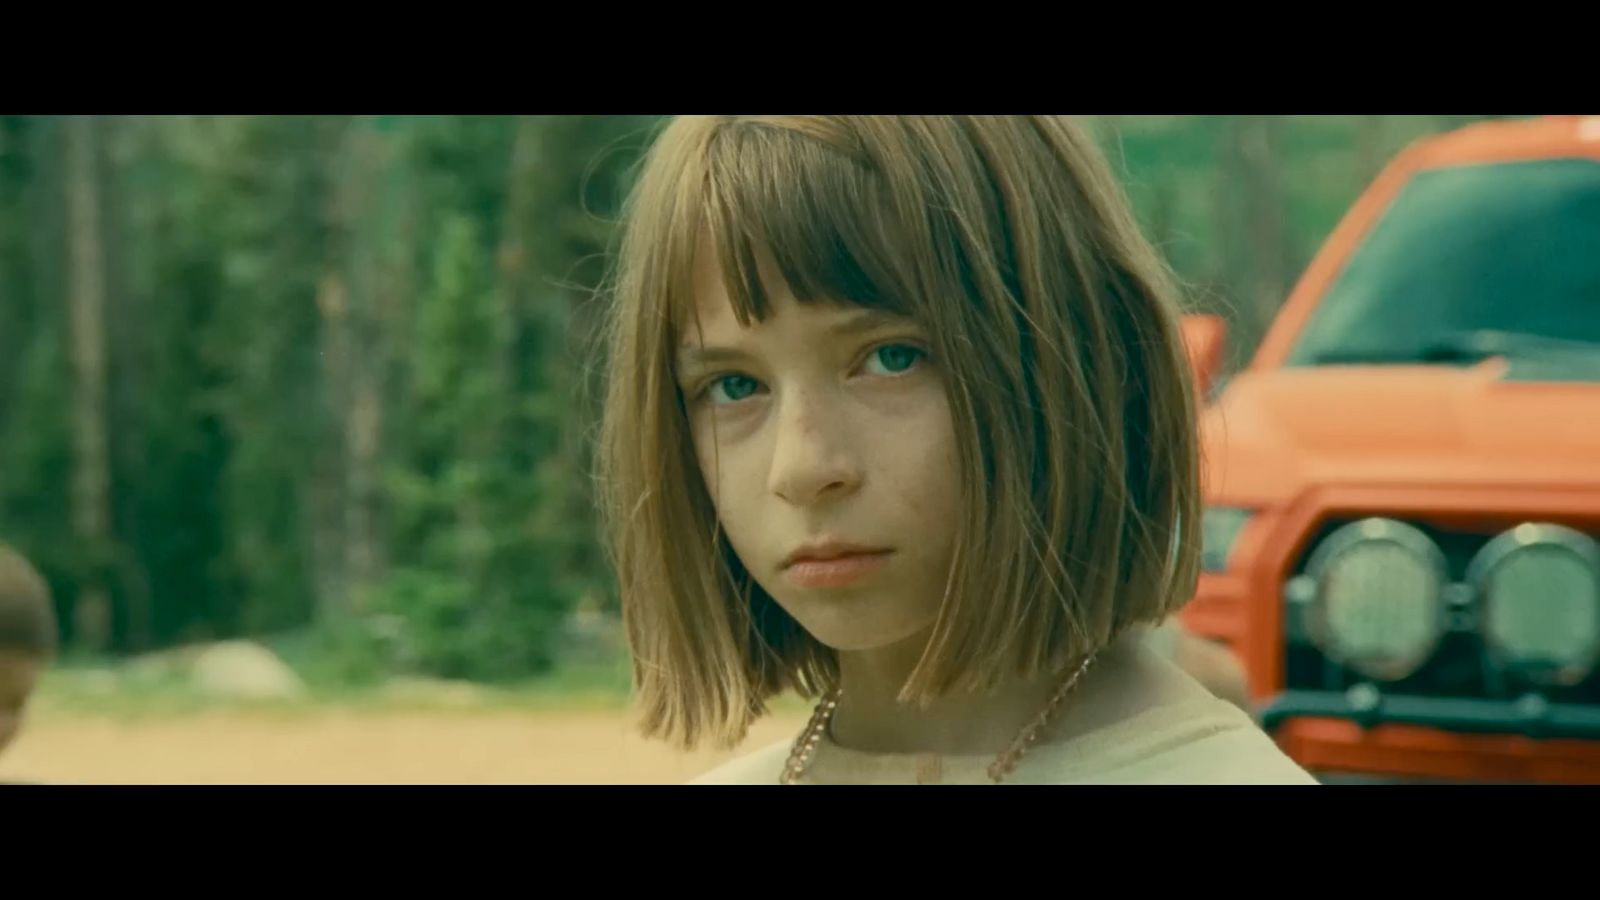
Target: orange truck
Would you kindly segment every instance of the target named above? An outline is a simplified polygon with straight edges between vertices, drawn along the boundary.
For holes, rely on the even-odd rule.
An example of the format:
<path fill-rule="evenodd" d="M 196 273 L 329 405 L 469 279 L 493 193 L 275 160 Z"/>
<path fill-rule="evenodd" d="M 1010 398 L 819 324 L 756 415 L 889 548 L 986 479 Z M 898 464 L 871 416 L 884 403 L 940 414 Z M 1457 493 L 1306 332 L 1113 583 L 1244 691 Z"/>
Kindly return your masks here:
<path fill-rule="evenodd" d="M 1207 404 L 1202 415 L 1205 484 L 1204 561 L 1196 595 L 1180 617 L 1190 632 L 1229 645 L 1242 663 L 1259 720 L 1289 754 L 1313 772 L 1382 779 L 1600 784 L 1600 116 L 1486 122 L 1420 141 L 1397 157 L 1356 202 L 1313 260 L 1244 369 L 1218 380 L 1226 329 L 1218 317 L 1188 316 L 1183 325 Z"/>

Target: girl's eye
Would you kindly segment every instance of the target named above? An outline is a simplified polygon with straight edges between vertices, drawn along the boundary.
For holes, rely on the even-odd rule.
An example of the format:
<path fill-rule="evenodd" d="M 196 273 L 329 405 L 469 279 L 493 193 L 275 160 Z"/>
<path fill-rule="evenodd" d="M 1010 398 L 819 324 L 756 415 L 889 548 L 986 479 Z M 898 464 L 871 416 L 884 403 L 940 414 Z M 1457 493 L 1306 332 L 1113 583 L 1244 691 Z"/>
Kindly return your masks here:
<path fill-rule="evenodd" d="M 755 394 L 761 385 L 755 379 L 741 375 L 725 375 L 714 379 L 707 388 L 707 395 L 713 404 L 725 404 L 739 401 Z"/>
<path fill-rule="evenodd" d="M 867 369 L 871 374 L 890 375 L 901 374 L 909 370 L 925 357 L 926 353 L 917 347 L 905 344 L 886 344 L 873 351 L 866 361 Z"/>

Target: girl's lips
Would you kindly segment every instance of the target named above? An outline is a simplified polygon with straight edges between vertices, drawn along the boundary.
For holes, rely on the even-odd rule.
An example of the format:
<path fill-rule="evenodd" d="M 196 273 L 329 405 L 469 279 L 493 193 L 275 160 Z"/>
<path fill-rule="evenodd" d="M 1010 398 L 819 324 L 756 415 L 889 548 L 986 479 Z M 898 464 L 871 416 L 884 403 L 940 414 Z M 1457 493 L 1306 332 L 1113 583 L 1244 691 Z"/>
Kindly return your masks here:
<path fill-rule="evenodd" d="M 805 558 L 797 559 L 785 568 L 784 577 L 800 588 L 844 587 L 866 578 L 884 568 L 892 551 L 880 551 L 854 552 L 825 559 Z"/>

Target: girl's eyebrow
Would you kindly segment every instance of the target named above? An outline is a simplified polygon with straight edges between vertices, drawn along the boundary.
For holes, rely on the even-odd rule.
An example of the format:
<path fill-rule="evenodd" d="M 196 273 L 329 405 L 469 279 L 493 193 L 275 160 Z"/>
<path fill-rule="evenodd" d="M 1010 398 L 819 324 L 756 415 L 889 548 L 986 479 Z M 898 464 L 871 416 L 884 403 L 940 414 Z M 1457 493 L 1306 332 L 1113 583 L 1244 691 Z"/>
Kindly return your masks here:
<path fill-rule="evenodd" d="M 838 338 L 862 335 L 885 327 L 903 327 L 911 324 L 910 318 L 881 310 L 861 309 L 826 326 L 825 333 L 832 338 Z M 747 361 L 750 355 L 738 348 L 685 343 L 679 347 L 677 365 L 680 370 L 687 370 L 703 367 L 729 364 Z"/>
<path fill-rule="evenodd" d="M 829 326 L 827 330 L 831 336 L 849 336 L 862 334 L 886 327 L 909 325 L 911 321 L 907 317 L 875 309 L 863 309 Z"/>
<path fill-rule="evenodd" d="M 684 345 L 679 348 L 677 366 L 679 370 L 692 370 L 720 365 L 734 364 L 747 361 L 750 357 L 744 352 L 735 348 L 725 347 L 690 345 Z"/>

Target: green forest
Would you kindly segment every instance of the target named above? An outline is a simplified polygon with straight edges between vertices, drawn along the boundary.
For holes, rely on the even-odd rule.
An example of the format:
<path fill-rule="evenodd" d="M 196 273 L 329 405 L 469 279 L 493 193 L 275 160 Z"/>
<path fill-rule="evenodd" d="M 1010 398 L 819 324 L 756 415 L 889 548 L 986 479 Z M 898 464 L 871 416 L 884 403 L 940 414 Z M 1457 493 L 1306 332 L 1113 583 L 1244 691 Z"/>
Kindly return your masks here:
<path fill-rule="evenodd" d="M 661 121 L 654 117 L 552 116 L 0 116 L 0 539 L 31 558 L 51 582 L 68 655 L 97 659 L 233 637 L 307 633 L 374 669 L 480 681 L 510 681 L 550 670 L 574 610 L 604 613 L 615 606 L 592 514 L 588 453 L 599 352 L 594 342 L 616 219 L 634 167 Z M 1143 221 L 1184 282 L 1191 307 L 1228 316 L 1233 364 L 1241 363 L 1296 277 L 1359 190 L 1408 141 L 1483 117 L 1090 116 Z"/>

